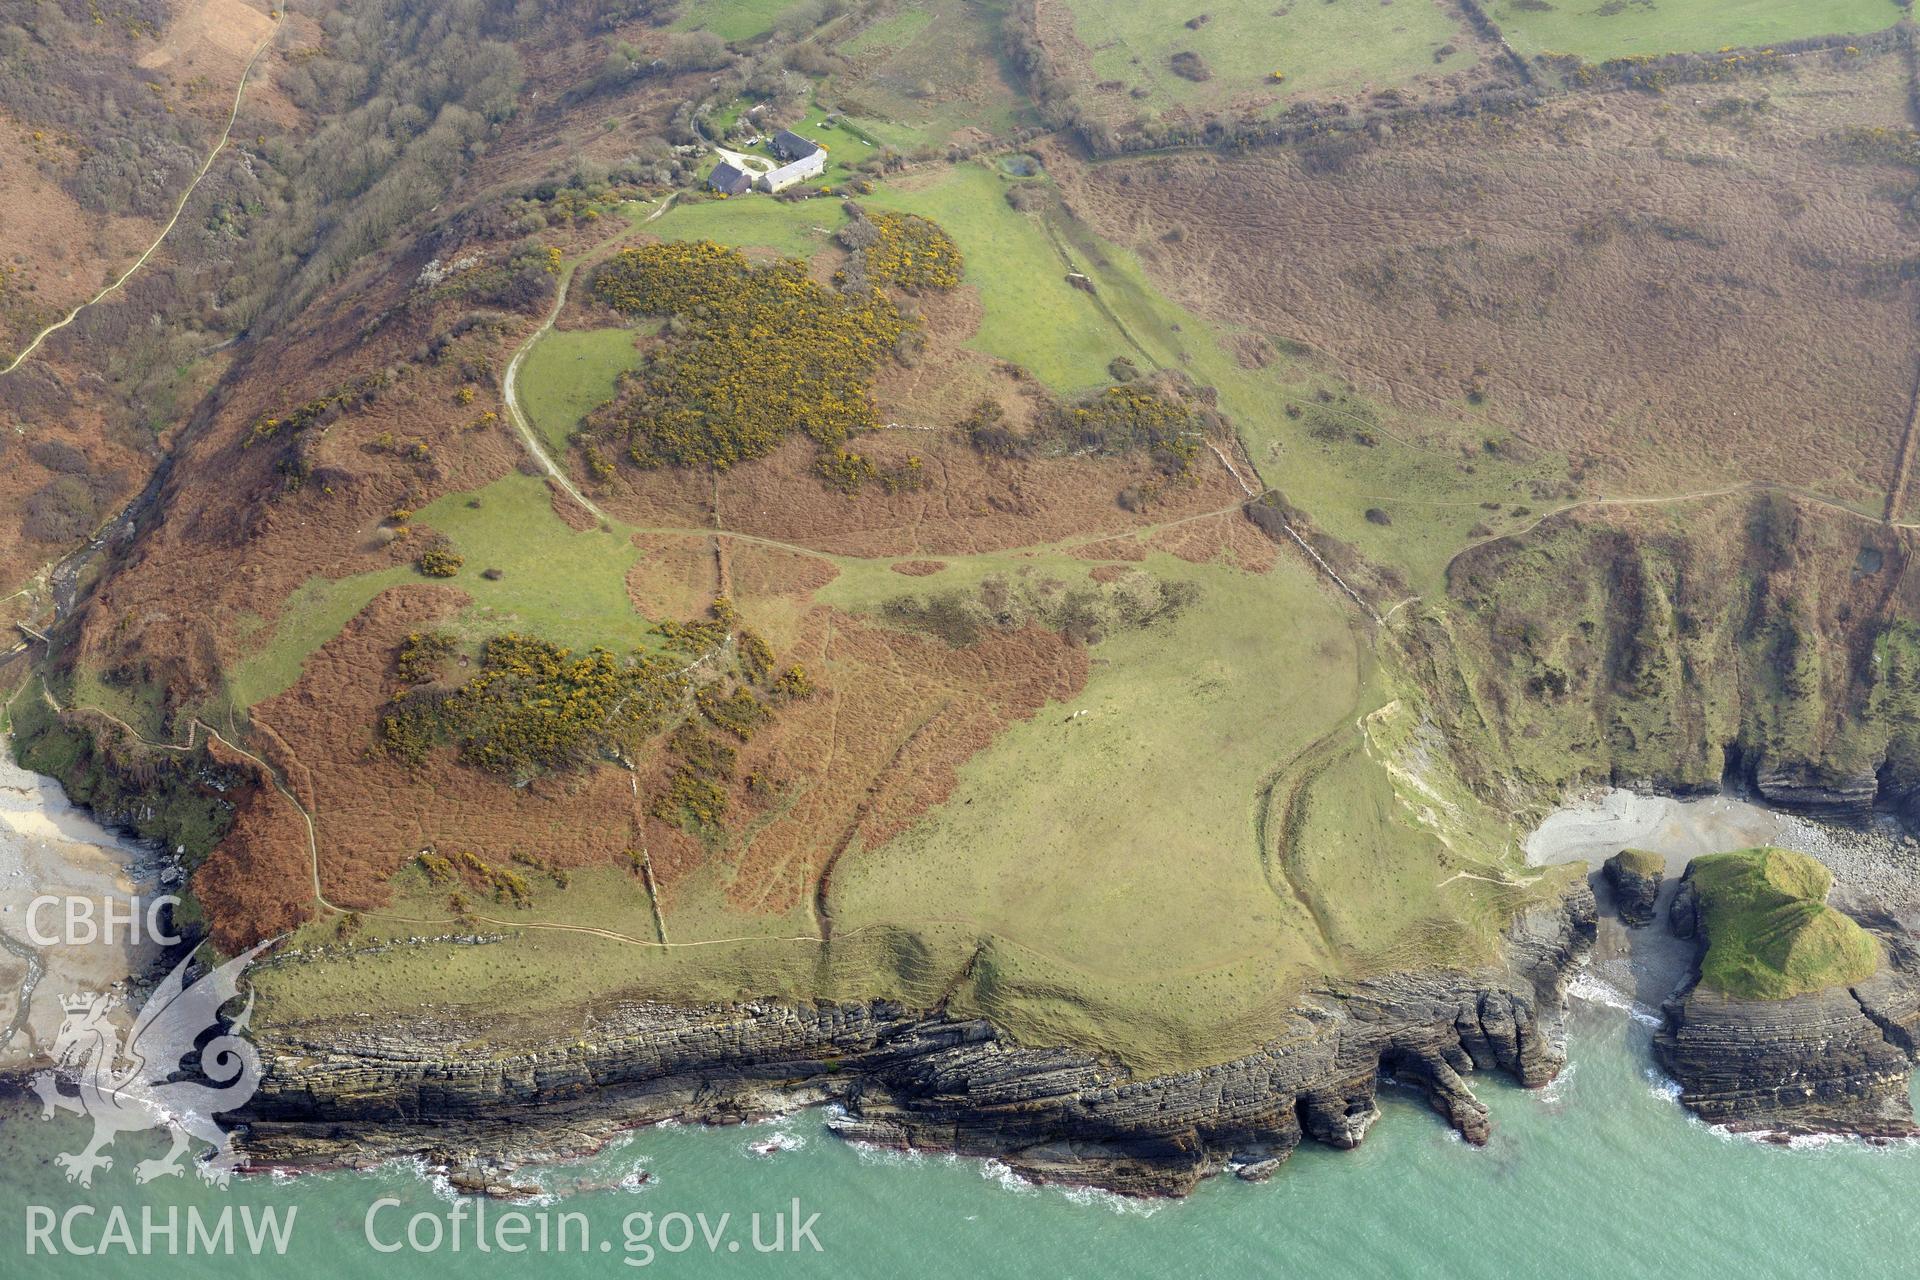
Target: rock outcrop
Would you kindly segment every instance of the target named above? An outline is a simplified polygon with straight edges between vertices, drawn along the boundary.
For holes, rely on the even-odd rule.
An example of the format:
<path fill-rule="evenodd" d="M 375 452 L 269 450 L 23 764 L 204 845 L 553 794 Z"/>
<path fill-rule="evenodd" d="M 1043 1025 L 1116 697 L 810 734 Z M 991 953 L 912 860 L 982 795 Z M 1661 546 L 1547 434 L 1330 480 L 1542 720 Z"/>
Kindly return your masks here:
<path fill-rule="evenodd" d="M 1776 1000 L 1739 999 L 1692 984 L 1664 1005 L 1666 1024 L 1655 1036 L 1655 1052 L 1663 1066 L 1682 1086 L 1681 1102 L 1707 1121 L 1741 1129 L 1799 1133 L 1838 1133 L 1868 1136 L 1910 1136 L 1916 1134 L 1908 1087 L 1920 1031 L 1920 1004 L 1910 975 L 1890 969 L 1863 983 Z"/>
<path fill-rule="evenodd" d="M 1754 788 L 1769 802 L 1788 807 L 1861 813 L 1870 810 L 1881 796 L 1880 780 L 1873 769 L 1841 770 L 1803 762 L 1790 763 L 1768 760 L 1753 770 Z"/>
<path fill-rule="evenodd" d="M 1463 1080 L 1472 1070 L 1502 1070 L 1527 1087 L 1547 1084 L 1565 1064 L 1563 1015 L 1566 980 L 1595 937 L 1594 898 L 1583 883 L 1556 907 L 1532 910 L 1515 921 L 1499 968 L 1389 976 L 1304 998 L 1284 1034 L 1250 1056 L 1197 1070 L 1142 1079 L 1098 1053 L 1010 1044 L 987 1023 L 918 1012 L 887 1002 L 827 1005 L 763 1002 L 691 1010 L 640 1003 L 596 1011 L 592 1026 L 540 1044 L 492 1044 L 484 1055 L 462 1048 L 489 1029 L 408 1021 L 343 1031 L 338 1024 L 260 1034 L 267 1075 L 247 1114 L 249 1151 L 269 1163 L 364 1162 L 407 1153 L 456 1167 L 581 1147 L 621 1127 L 673 1118 L 728 1123 L 810 1104 L 838 1103 L 832 1127 L 851 1140 L 998 1157 L 1029 1177 L 1095 1185 L 1130 1194 L 1180 1194 L 1229 1165 L 1262 1177 L 1307 1139 L 1342 1148 L 1357 1147 L 1378 1115 L 1374 1096 L 1383 1073 L 1420 1090 L 1469 1142 L 1487 1139 L 1487 1113 Z"/>
<path fill-rule="evenodd" d="M 1872 1137 L 1917 1136 L 1908 1082 L 1920 1049 L 1920 965 L 1890 920 L 1859 922 L 1874 929 L 1886 960 L 1870 976 L 1773 999 L 1730 994 L 1703 982 L 1700 968 L 1710 944 L 1709 906 L 1697 884 L 1691 864 L 1668 914 L 1677 935 L 1699 939 L 1699 958 L 1689 982 L 1663 1004 L 1665 1023 L 1653 1038 L 1656 1058 L 1681 1086 L 1681 1102 L 1705 1120 L 1738 1129 L 1792 1134 L 1835 1133 Z"/>
<path fill-rule="evenodd" d="M 1632 927 L 1642 927 L 1653 923 L 1657 898 L 1664 879 L 1666 861 L 1660 855 L 1637 849 L 1623 849 L 1604 862 L 1603 872 L 1613 893 L 1616 910 L 1622 922 Z"/>

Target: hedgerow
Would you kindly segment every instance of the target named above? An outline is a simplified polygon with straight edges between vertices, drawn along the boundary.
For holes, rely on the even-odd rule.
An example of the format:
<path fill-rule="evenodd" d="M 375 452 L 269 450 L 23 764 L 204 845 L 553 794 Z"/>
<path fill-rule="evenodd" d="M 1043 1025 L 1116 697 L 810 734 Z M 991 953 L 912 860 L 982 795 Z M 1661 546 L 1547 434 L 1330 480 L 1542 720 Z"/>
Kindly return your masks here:
<path fill-rule="evenodd" d="M 766 454 L 796 431 L 826 448 L 879 425 L 871 388 L 871 377 L 911 328 L 888 297 L 871 290 L 837 293 L 810 279 L 805 263 L 790 259 L 758 267 L 735 250 L 704 241 L 652 245 L 623 251 L 595 273 L 595 295 L 624 314 L 669 317 L 672 321 L 639 370 L 623 374 L 616 398 L 588 416 L 584 443 L 618 445 L 631 463 L 642 468 L 703 465 L 721 469 Z"/>
<path fill-rule="evenodd" d="M 1189 398 L 1199 394 L 1190 385 L 1168 384 L 1165 376 L 1113 385 L 1072 405 L 1054 405 L 1041 414 L 1030 432 L 1015 431 L 997 402 L 983 401 L 961 424 L 974 448 L 986 455 L 1011 458 L 1068 453 L 1114 455 L 1145 452 L 1168 474 L 1186 475 L 1202 447 L 1206 433 L 1219 425 L 1218 416 L 1208 409 L 1195 410 Z"/>

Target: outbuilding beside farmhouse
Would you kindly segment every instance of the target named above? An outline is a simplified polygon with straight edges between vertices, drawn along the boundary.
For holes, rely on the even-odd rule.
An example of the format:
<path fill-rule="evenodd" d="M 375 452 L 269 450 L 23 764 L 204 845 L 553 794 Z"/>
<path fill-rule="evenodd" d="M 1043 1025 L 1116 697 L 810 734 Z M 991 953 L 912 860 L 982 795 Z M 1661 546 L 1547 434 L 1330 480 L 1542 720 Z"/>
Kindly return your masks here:
<path fill-rule="evenodd" d="M 753 185 L 753 179 L 750 174 L 728 162 L 723 161 L 715 167 L 708 177 L 707 184 L 710 190 L 716 193 L 729 196 L 743 194 L 751 190 Z"/>

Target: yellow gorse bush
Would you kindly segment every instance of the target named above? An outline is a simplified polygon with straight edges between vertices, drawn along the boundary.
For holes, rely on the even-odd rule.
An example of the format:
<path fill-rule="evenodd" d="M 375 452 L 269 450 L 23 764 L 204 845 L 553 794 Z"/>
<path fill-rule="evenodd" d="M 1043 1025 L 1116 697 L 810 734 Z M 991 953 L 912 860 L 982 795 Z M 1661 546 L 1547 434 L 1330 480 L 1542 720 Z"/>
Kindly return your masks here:
<path fill-rule="evenodd" d="M 871 377 L 910 327 L 890 299 L 873 290 L 840 295 L 810 279 L 805 263 L 790 259 L 758 267 L 735 250 L 700 241 L 653 245 L 623 251 L 597 272 L 593 287 L 598 297 L 625 314 L 672 317 L 674 322 L 640 369 L 622 376 L 619 393 L 587 419 L 588 443 L 617 443 L 638 467 L 709 465 L 720 469 L 766 454 L 795 431 L 828 448 L 879 424 L 871 390 Z"/>
<path fill-rule="evenodd" d="M 877 238 L 865 249 L 867 278 L 878 283 L 890 283 L 906 289 L 953 289 L 960 284 L 965 263 L 959 247 L 941 226 L 917 215 L 887 212 L 871 218 Z"/>

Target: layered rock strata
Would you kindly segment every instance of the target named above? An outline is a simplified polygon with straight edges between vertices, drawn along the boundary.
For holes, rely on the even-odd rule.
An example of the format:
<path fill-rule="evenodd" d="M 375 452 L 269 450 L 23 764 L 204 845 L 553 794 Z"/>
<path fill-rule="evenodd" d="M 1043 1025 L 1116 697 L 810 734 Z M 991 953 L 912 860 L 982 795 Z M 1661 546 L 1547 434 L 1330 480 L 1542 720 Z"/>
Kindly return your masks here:
<path fill-rule="evenodd" d="M 1595 936 L 1594 897 L 1583 883 L 1556 906 L 1527 912 L 1513 923 L 1499 967 L 1388 976 L 1303 998 L 1285 1033 L 1251 1055 L 1198 1070 L 1142 1078 L 1098 1053 L 1012 1044 L 986 1022 L 918 1012 L 889 1002 L 827 1005 L 769 1001 L 693 1009 L 634 1002 L 550 1042 L 469 1047 L 487 1028 L 405 1021 L 284 1028 L 260 1036 L 267 1074 L 246 1118 L 250 1153 L 268 1163 L 364 1162 L 405 1154 L 458 1168 L 590 1146 L 618 1128 L 672 1119 L 728 1123 L 815 1103 L 838 1104 L 832 1127 L 853 1140 L 999 1158 L 1029 1177 L 1094 1185 L 1129 1194 L 1181 1194 L 1230 1165 L 1255 1176 L 1270 1172 L 1305 1139 L 1347 1149 L 1360 1144 L 1378 1114 L 1374 1098 L 1383 1075 L 1418 1089 L 1469 1142 L 1487 1139 L 1488 1114 L 1464 1081 L 1472 1071 L 1504 1071 L 1524 1086 L 1546 1085 L 1565 1064 L 1563 1020 L 1566 982 Z"/>
<path fill-rule="evenodd" d="M 1607 859 L 1603 866 L 1603 872 L 1612 891 L 1616 910 L 1622 922 L 1632 927 L 1641 927 L 1651 924 L 1655 917 L 1656 902 L 1664 879 L 1665 863 L 1659 855 L 1636 849 L 1625 849 Z"/>
<path fill-rule="evenodd" d="M 1663 1004 L 1664 1024 L 1653 1039 L 1656 1058 L 1681 1087 L 1681 1102 L 1705 1120 L 1739 1130 L 1793 1135 L 1831 1133 L 1877 1138 L 1917 1136 L 1908 1083 L 1920 1049 L 1920 964 L 1891 919 L 1861 919 L 1884 949 L 1885 962 L 1869 978 L 1777 999 L 1742 998 L 1702 984 L 1698 964 L 1686 984 Z M 1700 958 L 1708 947 L 1706 913 L 1689 874 L 1668 912 L 1675 933 L 1698 940 Z"/>

